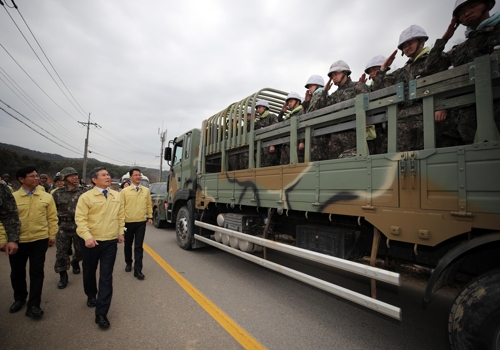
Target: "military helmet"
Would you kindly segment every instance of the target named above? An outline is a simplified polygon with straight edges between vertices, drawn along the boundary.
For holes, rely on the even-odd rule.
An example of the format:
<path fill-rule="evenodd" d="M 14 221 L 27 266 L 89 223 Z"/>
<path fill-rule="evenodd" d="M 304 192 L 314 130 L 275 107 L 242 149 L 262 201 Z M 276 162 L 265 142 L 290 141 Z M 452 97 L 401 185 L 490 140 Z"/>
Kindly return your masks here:
<path fill-rule="evenodd" d="M 41 179 L 43 178 L 48 179 L 48 178 L 47 174 L 42 174 L 38 177 Z"/>
<path fill-rule="evenodd" d="M 4 177 L 10 178 L 10 175 L 7 173 L 6 173 L 2 175 L 2 178 L 6 178 Z"/>
<path fill-rule="evenodd" d="M 318 75 L 312 75 L 307 81 L 305 87 L 307 89 L 309 85 L 317 85 L 321 87 L 324 87 L 324 80 L 322 76 Z"/>
<path fill-rule="evenodd" d="M 347 72 L 347 75 L 350 75 L 351 73 L 350 67 L 348 65 L 345 61 L 341 60 L 334 62 L 330 67 L 328 74 L 329 78 L 330 77 L 333 72 Z"/>
<path fill-rule="evenodd" d="M 287 101 L 291 99 L 295 99 L 302 103 L 302 99 L 300 95 L 298 93 L 294 92 L 291 92 L 287 95 L 286 100 Z"/>
<path fill-rule="evenodd" d="M 424 29 L 421 27 L 417 25 L 411 25 L 411 26 L 404 30 L 401 34 L 399 40 L 398 49 L 402 51 L 403 45 L 403 44 L 414 39 L 424 39 L 424 41 L 428 41 L 428 36 Z"/>
<path fill-rule="evenodd" d="M 371 68 L 381 66 L 384 64 L 387 58 L 386 57 L 381 55 L 376 55 L 378 56 L 373 57 L 367 64 L 365 68 L 365 73 L 369 75 L 368 70 Z"/>
<path fill-rule="evenodd" d="M 252 108 L 251 107 L 247 107 L 247 115 L 250 114 L 252 114 Z"/>
<path fill-rule="evenodd" d="M 64 180 L 65 180 L 67 176 L 75 174 L 79 175 L 78 174 L 78 172 L 72 167 L 66 167 L 61 170 L 60 175 L 63 181 Z"/>
<path fill-rule="evenodd" d="M 262 106 L 267 108 L 268 109 L 269 109 L 269 105 L 268 101 L 260 99 L 256 102 L 255 107 Z"/>
<path fill-rule="evenodd" d="M 488 11 L 492 9 L 493 8 L 495 4 L 495 0 L 456 0 L 456 1 L 453 12 L 453 16 L 458 18 L 458 13 L 461 7 L 467 3 L 476 2 L 482 2 L 489 6 Z"/>

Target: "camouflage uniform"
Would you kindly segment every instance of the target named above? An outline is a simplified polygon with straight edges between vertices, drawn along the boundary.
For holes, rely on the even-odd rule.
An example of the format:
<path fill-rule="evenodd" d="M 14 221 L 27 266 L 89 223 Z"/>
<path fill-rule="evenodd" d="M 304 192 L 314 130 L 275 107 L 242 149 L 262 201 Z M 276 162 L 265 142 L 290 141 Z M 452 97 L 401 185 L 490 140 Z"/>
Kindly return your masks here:
<path fill-rule="evenodd" d="M 443 52 L 447 41 L 443 39 L 437 39 L 433 48 L 430 52 L 427 61 L 426 74 L 431 74 L 436 73 L 435 67 L 444 66 L 448 67 L 452 65 L 455 67 L 469 63 L 481 56 L 493 53 L 495 46 L 500 45 L 500 23 L 494 26 L 488 26 L 475 31 L 468 33 L 466 42 L 456 45 L 448 52 Z M 469 144 L 474 142 L 477 125 L 475 105 L 463 108 L 451 110 L 446 121 L 438 124 L 437 130 L 443 137 L 445 143 L 442 147 L 448 146 L 454 139 L 455 143 L 450 145 Z M 494 115 L 496 126 L 500 131 L 500 107 L 496 101 L 494 104 Z M 438 143 L 443 141 L 438 137 Z M 447 143 L 446 140 L 452 140 Z"/>
<path fill-rule="evenodd" d="M 275 153 L 270 153 L 267 148 L 261 148 L 261 162 L 260 167 L 265 167 L 277 165 L 279 164 L 278 151 L 278 145 L 275 145 Z M 257 118 L 255 122 L 255 130 L 269 126 L 278 123 L 278 118 L 275 114 L 271 114 L 267 109 L 263 114 L 263 115 Z"/>
<path fill-rule="evenodd" d="M 288 142 L 281 145 L 280 150 L 280 165 L 285 165 L 290 164 L 290 143 Z M 299 116 L 303 114 L 303 110 L 302 105 L 298 106 L 291 111 L 286 114 L 282 111 L 278 116 L 278 120 L 286 120 L 294 116 Z M 295 146 L 297 147 L 298 160 L 299 164 L 304 162 L 304 151 L 298 151 L 298 145 Z M 303 141 L 299 140 L 299 143 Z"/>
<path fill-rule="evenodd" d="M 313 135 L 311 139 L 311 161 L 317 161 L 324 160 L 328 159 L 328 143 L 329 135 L 325 135 L 315 136 Z M 318 88 L 313 94 L 310 101 L 306 101 L 302 104 L 305 113 L 313 112 L 318 109 L 318 103 L 322 94 L 323 88 Z"/>
<path fill-rule="evenodd" d="M 56 246 L 57 250 L 56 255 L 56 261 L 54 267 L 56 274 L 68 270 L 70 267 L 70 259 L 68 253 L 71 247 L 71 241 L 73 241 L 74 253 L 72 263 L 76 262 L 77 263 L 82 260 L 80 241 L 80 237 L 76 234 L 76 224 L 74 220 L 76 207 L 80 195 L 86 192 L 88 188 L 79 185 L 70 191 L 66 185 L 58 189 L 53 193 L 53 197 L 56 204 L 59 221 L 59 228 L 56 237 Z"/>
<path fill-rule="evenodd" d="M 385 72 L 378 71 L 374 81 L 377 89 L 381 89 L 402 82 L 405 84 L 405 101 L 399 104 L 398 121 L 398 144 L 397 151 L 400 152 L 423 149 L 423 105 L 421 99 L 416 99 L 410 100 L 408 91 L 409 82 L 419 77 L 445 70 L 449 67 L 442 64 L 438 64 L 434 67 L 434 71 L 430 73 L 426 72 L 428 54 L 429 48 L 425 48 L 415 60 L 409 59 L 403 68 L 398 69 L 391 74 L 385 76 Z"/>
<path fill-rule="evenodd" d="M 20 233 L 21 222 L 20 222 L 18 214 L 17 205 L 13 196 L 10 190 L 7 186 L 0 182 L 0 243 L 2 243 L 2 240 L 6 239 L 5 243 L 10 242 L 18 242 Z M 5 233 L 6 237 L 1 236 Z"/>
<path fill-rule="evenodd" d="M 331 134 L 329 138 L 328 147 L 330 151 L 327 159 L 332 159 L 348 157 L 352 157 L 356 155 L 356 130 L 346 130 L 337 133 Z M 326 91 L 323 91 L 319 99 L 318 104 L 319 108 L 323 108 L 332 105 L 354 98 L 359 94 L 369 92 L 367 86 L 361 82 L 354 82 L 348 77 L 345 83 L 341 86 L 339 86 L 337 90 L 328 96 Z"/>

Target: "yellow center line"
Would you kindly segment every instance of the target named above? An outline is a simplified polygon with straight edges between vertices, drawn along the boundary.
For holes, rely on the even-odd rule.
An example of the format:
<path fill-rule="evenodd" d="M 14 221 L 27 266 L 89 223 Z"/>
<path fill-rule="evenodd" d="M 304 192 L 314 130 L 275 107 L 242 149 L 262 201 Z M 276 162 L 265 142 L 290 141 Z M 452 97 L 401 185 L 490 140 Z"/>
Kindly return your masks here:
<path fill-rule="evenodd" d="M 164 260 L 152 249 L 145 243 L 143 245 L 144 250 L 172 277 L 199 305 L 225 329 L 240 345 L 246 349 L 265 349 L 265 347 L 256 340 L 227 315 L 207 298 Z"/>

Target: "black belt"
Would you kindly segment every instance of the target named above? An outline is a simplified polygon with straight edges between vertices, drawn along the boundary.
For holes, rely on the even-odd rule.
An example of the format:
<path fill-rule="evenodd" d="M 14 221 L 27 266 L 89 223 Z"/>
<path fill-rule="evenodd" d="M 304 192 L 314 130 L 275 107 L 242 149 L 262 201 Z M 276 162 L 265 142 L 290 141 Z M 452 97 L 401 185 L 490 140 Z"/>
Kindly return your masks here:
<path fill-rule="evenodd" d="M 59 217 L 59 221 L 66 222 L 74 222 L 74 218 L 72 217 Z"/>

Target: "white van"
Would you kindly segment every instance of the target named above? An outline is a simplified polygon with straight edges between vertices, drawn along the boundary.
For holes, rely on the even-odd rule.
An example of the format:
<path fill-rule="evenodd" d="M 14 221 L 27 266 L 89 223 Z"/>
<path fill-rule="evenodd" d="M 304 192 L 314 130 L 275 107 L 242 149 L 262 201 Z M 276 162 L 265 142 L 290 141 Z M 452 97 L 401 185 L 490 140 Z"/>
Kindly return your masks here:
<path fill-rule="evenodd" d="M 146 187 L 149 188 L 149 179 L 145 175 L 141 173 L 141 181 L 140 183 L 141 185 Z M 121 177 L 120 186 L 125 180 L 129 180 L 131 182 L 129 173 L 128 172 Z"/>

